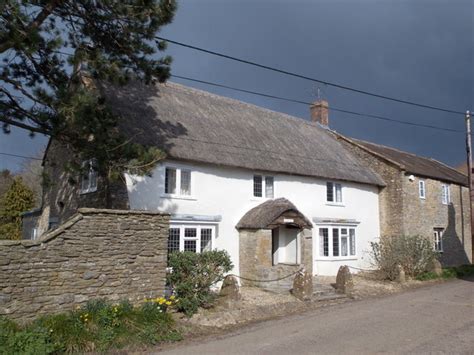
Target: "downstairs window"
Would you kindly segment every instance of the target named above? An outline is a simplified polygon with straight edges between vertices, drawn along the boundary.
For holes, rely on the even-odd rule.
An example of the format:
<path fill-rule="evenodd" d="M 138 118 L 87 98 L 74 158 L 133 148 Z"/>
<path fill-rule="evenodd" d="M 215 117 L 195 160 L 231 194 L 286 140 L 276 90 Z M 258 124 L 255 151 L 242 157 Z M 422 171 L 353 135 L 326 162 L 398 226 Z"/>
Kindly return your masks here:
<path fill-rule="evenodd" d="M 213 242 L 215 238 L 215 226 L 211 225 L 192 225 L 184 224 L 180 225 L 176 224 L 171 224 L 169 229 L 168 244 L 168 258 L 171 253 L 177 251 L 189 251 L 199 253 L 206 251 L 211 251 L 213 247 Z"/>
<path fill-rule="evenodd" d="M 340 227 L 327 227 L 319 228 L 319 255 L 322 257 L 347 257 L 356 255 L 356 237 L 355 228 L 342 226 Z"/>

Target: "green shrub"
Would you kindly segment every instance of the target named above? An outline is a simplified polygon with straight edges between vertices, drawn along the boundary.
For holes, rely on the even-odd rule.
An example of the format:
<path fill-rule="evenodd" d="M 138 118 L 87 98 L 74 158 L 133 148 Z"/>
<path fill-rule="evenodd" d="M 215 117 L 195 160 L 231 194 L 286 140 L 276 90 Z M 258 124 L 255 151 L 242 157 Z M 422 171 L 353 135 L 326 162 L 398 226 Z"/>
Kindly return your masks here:
<path fill-rule="evenodd" d="M 177 309 L 189 316 L 197 312 L 199 307 L 208 307 L 212 305 L 217 295 L 211 291 L 211 287 L 224 278 L 224 274 L 230 271 L 233 267 L 230 257 L 226 251 L 212 251 L 200 253 L 186 252 L 175 252 L 170 255 L 169 262 L 172 272 L 168 274 L 167 279 L 178 299 Z"/>
<path fill-rule="evenodd" d="M 397 265 L 401 265 L 407 276 L 412 277 L 416 277 L 426 271 L 429 264 L 435 259 L 437 255 L 433 248 L 431 241 L 421 236 L 399 236 L 395 237 L 387 237 L 381 238 L 380 242 L 371 242 L 372 249 L 370 253 L 373 263 L 383 278 L 393 280 L 397 277 L 398 272 Z"/>
<path fill-rule="evenodd" d="M 128 301 L 124 301 L 119 304 L 112 304 L 103 300 L 95 300 L 76 310 L 60 314 L 43 316 L 23 327 L 5 318 L 0 318 L 0 354 L 38 354 L 61 353 L 79 353 L 95 351 L 103 352 L 113 348 L 120 348 L 126 345 L 135 344 L 156 344 L 163 341 L 173 341 L 181 339 L 181 335 L 174 327 L 174 321 L 166 309 L 175 303 L 167 299 L 161 298 L 149 301 L 137 307 L 132 306 Z"/>

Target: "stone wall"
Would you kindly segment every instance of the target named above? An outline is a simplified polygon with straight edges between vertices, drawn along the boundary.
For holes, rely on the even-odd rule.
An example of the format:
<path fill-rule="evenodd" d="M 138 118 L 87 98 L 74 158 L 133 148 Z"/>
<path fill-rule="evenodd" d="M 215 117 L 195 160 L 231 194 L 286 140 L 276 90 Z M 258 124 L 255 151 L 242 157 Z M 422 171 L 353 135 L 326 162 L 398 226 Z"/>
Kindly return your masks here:
<path fill-rule="evenodd" d="M 81 209 L 74 216 L 55 230 L 44 235 L 37 241 L 0 241 L 0 315 L 6 315 L 18 320 L 27 320 L 41 314 L 58 312 L 71 309 L 86 302 L 91 299 L 104 298 L 115 301 L 122 299 L 128 299 L 135 302 L 146 297 L 156 297 L 163 294 L 165 289 L 167 243 L 169 223 L 169 215 L 153 212 L 117 210 Z"/>
<path fill-rule="evenodd" d="M 472 262 L 472 240 L 470 230 L 470 219 L 469 192 L 468 188 L 458 185 L 450 184 L 450 203 L 446 205 L 442 203 L 442 185 L 446 183 L 440 181 L 426 178 L 415 177 L 415 181 L 410 181 L 407 175 L 402 178 L 403 188 L 403 208 L 401 212 L 404 220 L 403 233 L 406 235 L 420 235 L 432 239 L 434 234 L 434 228 L 440 228 L 444 229 L 443 238 L 443 252 L 440 256 L 440 260 L 443 266 L 447 266 L 465 264 Z M 425 183 L 426 195 L 425 199 L 419 198 L 419 181 L 424 179 Z"/>
<path fill-rule="evenodd" d="M 296 265 L 282 264 L 273 265 L 272 256 L 272 229 L 248 230 L 240 230 L 239 239 L 240 276 L 249 280 L 241 279 L 242 286 L 254 286 L 273 291 L 289 291 L 292 287 L 294 276 L 275 282 L 257 282 L 252 280 L 274 280 L 283 277 L 299 270 L 304 267 L 307 272 L 312 274 L 312 233 L 310 229 L 305 229 L 300 232 L 298 237 L 300 245 L 299 248 L 301 263 Z"/>
<path fill-rule="evenodd" d="M 49 143 L 44 162 L 44 176 L 43 200 L 42 213 L 37 222 L 38 235 L 41 235 L 49 229 L 49 221 L 54 219 L 55 223 L 61 224 L 76 213 L 77 209 L 85 207 L 90 208 L 129 209 L 127 190 L 124 183 L 120 181 L 110 183 L 102 176 L 98 177 L 97 191 L 88 193 L 81 193 L 80 188 L 80 184 L 81 180 L 79 172 L 69 170 L 67 165 L 76 164 L 80 166 L 82 162 L 72 154 L 72 150 L 66 145 L 53 140 Z"/>

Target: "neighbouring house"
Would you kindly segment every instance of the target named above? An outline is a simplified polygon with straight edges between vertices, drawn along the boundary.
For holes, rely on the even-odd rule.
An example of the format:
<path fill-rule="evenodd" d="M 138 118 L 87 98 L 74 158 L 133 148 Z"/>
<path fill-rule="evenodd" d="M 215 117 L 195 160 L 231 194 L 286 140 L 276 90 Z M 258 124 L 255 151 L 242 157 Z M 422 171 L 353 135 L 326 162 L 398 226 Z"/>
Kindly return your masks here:
<path fill-rule="evenodd" d="M 317 122 L 311 122 L 210 93 L 169 82 L 151 87 L 135 83 L 123 88 L 107 87 L 104 92 L 115 111 L 123 117 L 121 129 L 136 142 L 159 147 L 167 153 L 167 158 L 157 165 L 152 176 L 133 176 L 124 172 L 125 182 L 109 183 L 94 170 L 94 161 L 83 162 L 89 169 L 83 177 L 72 176 L 61 167 L 73 158 L 67 148 L 51 140 L 44 159 L 44 168 L 50 182 L 45 191 L 43 209 L 36 223 L 37 235 L 69 218 L 80 207 L 113 208 L 167 212 L 171 214 L 168 251 L 183 250 L 199 252 L 216 248 L 228 250 L 235 267 L 233 272 L 251 279 L 277 278 L 304 267 L 308 271 L 320 275 L 335 275 L 341 264 L 363 269 L 371 267 L 368 253 L 370 242 L 379 239 L 379 190 L 385 186 L 385 181 Z M 310 110 L 321 111 L 320 103 L 316 103 Z"/>
<path fill-rule="evenodd" d="M 469 195 L 468 179 L 466 175 L 436 160 L 419 156 L 393 148 L 347 137 L 336 132 L 331 131 L 340 142 L 386 182 L 386 186 L 379 192 L 379 204 L 381 236 L 416 235 L 424 236 L 432 239 L 434 249 L 440 253 L 440 261 L 446 266 L 472 263 L 472 240 L 470 218 L 471 209 Z M 324 112 L 318 113 L 314 120 L 328 126 L 329 122 L 326 102 L 321 107 L 325 108 Z"/>

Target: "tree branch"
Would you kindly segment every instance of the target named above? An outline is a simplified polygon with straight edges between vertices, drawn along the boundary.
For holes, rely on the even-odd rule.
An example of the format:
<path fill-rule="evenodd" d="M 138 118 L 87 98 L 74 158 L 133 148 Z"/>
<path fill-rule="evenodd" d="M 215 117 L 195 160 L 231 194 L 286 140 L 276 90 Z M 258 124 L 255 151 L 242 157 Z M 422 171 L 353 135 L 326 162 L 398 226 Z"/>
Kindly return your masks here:
<path fill-rule="evenodd" d="M 10 125 L 18 127 L 24 129 L 34 132 L 41 133 L 46 135 L 51 136 L 51 132 L 47 131 L 47 130 L 36 127 L 21 123 L 20 122 L 8 119 L 9 118 L 0 117 L 0 122 L 3 122 Z"/>

